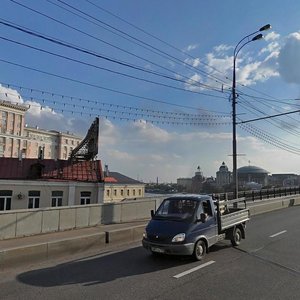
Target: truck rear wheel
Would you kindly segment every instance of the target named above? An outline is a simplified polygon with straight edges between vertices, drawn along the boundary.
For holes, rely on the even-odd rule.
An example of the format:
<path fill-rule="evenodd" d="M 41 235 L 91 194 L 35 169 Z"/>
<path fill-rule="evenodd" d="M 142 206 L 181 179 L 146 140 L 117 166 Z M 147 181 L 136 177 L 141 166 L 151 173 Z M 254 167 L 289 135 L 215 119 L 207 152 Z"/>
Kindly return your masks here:
<path fill-rule="evenodd" d="M 241 228 L 236 227 L 233 232 L 233 236 L 232 237 L 231 242 L 233 246 L 238 246 L 240 244 L 242 237 L 242 233 L 240 229 Z"/>
<path fill-rule="evenodd" d="M 193 255 L 195 259 L 196 260 L 200 261 L 201 260 L 205 257 L 207 250 L 207 248 L 205 242 L 203 240 L 199 240 L 196 244 L 195 246 Z"/>

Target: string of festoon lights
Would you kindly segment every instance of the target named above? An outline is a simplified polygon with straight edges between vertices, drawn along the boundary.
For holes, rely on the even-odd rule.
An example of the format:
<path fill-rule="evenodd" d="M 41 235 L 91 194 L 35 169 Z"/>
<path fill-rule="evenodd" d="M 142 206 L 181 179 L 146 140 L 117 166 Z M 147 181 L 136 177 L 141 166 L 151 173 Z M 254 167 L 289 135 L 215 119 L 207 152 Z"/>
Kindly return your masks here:
<path fill-rule="evenodd" d="M 26 102 L 20 104 L 27 106 L 28 108 L 35 107 L 41 110 L 46 110 L 59 113 L 69 113 L 72 115 L 88 116 L 93 117 L 97 116 L 103 118 L 124 121 L 145 121 L 150 123 L 170 125 L 212 126 L 228 125 L 232 124 L 229 115 L 223 114 L 215 114 L 205 110 L 199 110 L 201 113 L 195 114 L 180 112 L 161 111 L 117 104 L 106 103 L 94 100 L 58 94 L 31 88 L 27 88 L 10 84 L 4 84 L 9 88 L 19 89 L 22 93 L 22 96 L 6 91 L 2 96 L 0 100 L 5 102 L 9 99 L 11 103 L 18 105 L 21 99 Z M 74 103 L 74 100 L 78 100 L 79 104 Z M 35 95 L 40 93 L 40 97 Z M 16 101 L 11 100 L 15 97 Z"/>

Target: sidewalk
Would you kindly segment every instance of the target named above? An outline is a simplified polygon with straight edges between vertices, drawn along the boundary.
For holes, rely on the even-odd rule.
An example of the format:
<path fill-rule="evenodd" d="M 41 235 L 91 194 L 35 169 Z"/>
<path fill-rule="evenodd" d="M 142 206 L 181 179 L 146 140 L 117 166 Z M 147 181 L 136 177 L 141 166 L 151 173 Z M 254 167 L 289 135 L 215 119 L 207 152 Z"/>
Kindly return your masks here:
<path fill-rule="evenodd" d="M 56 232 L 19 238 L 4 240 L 0 240 L 0 269 L 1 271 L 7 268 L 29 263 L 39 262 L 65 255 L 77 254 L 89 250 L 104 249 L 109 246 L 121 245 L 142 240 L 142 235 L 148 220 L 141 220 L 128 223 L 106 225 L 102 225 L 94 227 L 71 230 L 60 232 Z"/>

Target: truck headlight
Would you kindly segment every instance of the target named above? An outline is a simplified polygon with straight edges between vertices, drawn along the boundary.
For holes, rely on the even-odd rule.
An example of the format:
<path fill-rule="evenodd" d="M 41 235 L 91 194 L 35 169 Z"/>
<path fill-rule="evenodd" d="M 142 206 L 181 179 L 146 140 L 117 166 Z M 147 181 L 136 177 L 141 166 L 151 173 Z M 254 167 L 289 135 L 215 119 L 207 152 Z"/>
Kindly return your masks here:
<path fill-rule="evenodd" d="M 147 233 L 146 230 L 143 234 L 143 238 L 147 239 Z"/>
<path fill-rule="evenodd" d="M 172 242 L 180 242 L 184 241 L 185 237 L 185 233 L 182 233 L 175 235 L 172 240 Z"/>

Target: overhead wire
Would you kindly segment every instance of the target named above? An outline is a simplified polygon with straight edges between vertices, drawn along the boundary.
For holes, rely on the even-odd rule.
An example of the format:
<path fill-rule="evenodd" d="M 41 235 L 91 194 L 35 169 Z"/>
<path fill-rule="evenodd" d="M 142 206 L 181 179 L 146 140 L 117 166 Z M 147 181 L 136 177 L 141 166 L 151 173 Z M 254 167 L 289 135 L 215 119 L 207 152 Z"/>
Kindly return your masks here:
<path fill-rule="evenodd" d="M 89 0 L 84 0 L 89 3 L 95 7 L 118 19 L 127 24 L 149 36 L 168 46 L 173 49 L 187 56 L 192 59 L 196 59 L 196 57 L 195 57 L 171 44 L 171 43 L 167 42 L 143 29 L 130 22 L 111 12 L 107 9 L 105 9 L 98 4 L 99 3 L 95 4 L 93 1 Z M 232 79 L 227 76 L 225 72 L 223 72 L 212 66 L 208 64 L 206 64 L 202 59 L 200 63 L 211 69 L 224 76 L 225 74 L 225 79 L 226 79 L 232 82 Z M 237 82 L 237 85 L 239 85 L 248 89 L 256 92 L 274 99 L 274 97 L 243 84 Z M 214 78 L 219 80 L 222 81 L 222 80 L 214 76 Z M 207 73 L 207 77 L 212 75 Z M 51 0 L 46 0 L 49 1 Z"/>
<path fill-rule="evenodd" d="M 44 35 L 31 31 L 9 23 L 0 18 L 0 24 L 16 29 L 20 31 L 31 35 L 65 47 L 102 59 L 127 67 L 140 71 L 157 75 L 157 73 L 141 67 L 134 65 L 102 55 L 80 47 L 75 46 L 71 44 L 56 39 L 52 37 L 48 37 Z M 143 79 L 145 81 L 159 85 L 190 93 L 203 95 L 211 97 L 219 98 L 224 99 L 224 97 L 222 96 L 213 95 L 202 92 L 189 89 L 185 89 L 168 85 L 161 83 L 154 82 L 149 80 Z M 179 79 L 173 78 L 163 74 L 158 75 L 169 79 L 177 81 L 182 81 Z M 139 80 L 138 78 L 130 75 L 123 75 L 132 78 Z M 39 49 L 41 51 L 45 52 L 47 51 Z M 36 47 L 35 46 L 35 50 L 39 50 Z M 53 54 L 48 51 L 48 54 Z M 25 45 L 23 42 L 22 44 L 24 47 Z M 116 73 L 117 71 L 110 71 Z M 121 73 L 122 72 L 118 72 L 120 76 Z M 57 56 L 59 54 L 54 54 Z M 194 84 L 189 83 L 192 85 Z M 71 60 L 71 58 L 68 59 Z"/>
<path fill-rule="evenodd" d="M 54 21 L 62 25 L 77 31 L 88 36 L 104 43 L 108 45 L 126 53 L 132 55 L 137 58 L 141 59 L 170 72 L 173 74 L 180 76 L 189 80 L 185 84 L 189 85 L 193 82 L 201 87 L 219 92 L 225 92 L 220 89 L 213 87 L 209 85 L 196 80 L 192 78 L 179 73 L 164 66 L 158 64 L 154 62 L 137 55 L 130 52 L 112 44 L 92 35 L 72 26 L 69 25 L 48 15 L 27 6 L 14 0 L 10 0 L 10 1 L 23 7 L 31 11 L 41 15 Z M 71 11 L 65 8 L 52 1 L 48 0 L 46 0 L 46 1 L 63 9 L 79 17 L 83 18 L 82 16 Z M 107 30 L 107 28 L 102 26 L 100 27 L 106 30 Z M 90 21 L 90 19 L 84 18 L 86 21 Z M 109 32 L 115 34 L 114 30 Z M 130 43 L 131 42 L 133 41 L 129 39 Z M 188 64 L 189 68 L 190 67 L 192 66 Z M 120 37 L 124 38 L 124 35 Z M 96 25 L 99 26 L 98 22 Z M 182 63 L 186 64 L 185 62 Z"/>
<path fill-rule="evenodd" d="M 60 1 L 58 2 L 63 2 L 64 4 L 64 1 Z"/>
<path fill-rule="evenodd" d="M 98 111 L 101 113 L 112 113 L 116 114 L 133 116 L 137 117 L 164 120 L 186 122 L 200 122 L 203 124 L 207 124 L 211 125 L 216 124 L 231 124 L 231 121 L 220 121 L 220 116 L 198 114 L 198 115 L 195 114 L 173 113 L 161 111 L 156 112 L 151 110 L 138 108 L 137 107 L 116 105 L 105 103 L 100 103 L 96 101 L 90 101 L 88 100 L 91 105 L 81 104 L 77 104 L 73 101 L 68 103 L 65 99 L 69 97 L 67 96 L 58 97 L 53 92 L 51 95 L 51 99 L 45 97 L 29 96 L 22 94 L 22 99 L 29 101 L 39 101 L 39 103 L 42 103 L 41 106 L 46 103 L 50 103 L 55 106 L 49 106 L 53 110 L 57 108 L 60 110 L 61 108 L 66 109 L 66 107 L 72 107 L 74 112 L 76 112 L 74 109 L 77 108 L 82 112 L 82 110 L 93 111 Z M 14 98 L 21 99 L 21 98 L 14 94 L 9 92 L 5 92 L 4 96 L 8 99 Z"/>
<path fill-rule="evenodd" d="M 51 92 L 30 87 L 26 87 L 9 83 L 3 83 L 2 81 L 2 85 L 8 88 L 13 88 L 22 91 L 26 91 L 32 94 L 27 98 L 33 98 L 32 93 L 36 94 L 37 93 L 42 96 L 47 95 L 52 97 L 56 97 L 62 99 L 69 99 L 73 103 L 74 100 L 81 102 L 85 102 L 89 104 L 100 105 L 118 108 L 133 110 L 144 112 L 149 113 L 147 112 L 158 114 L 165 114 L 173 116 L 184 116 L 194 118 L 202 116 L 203 117 L 226 118 L 230 116 L 227 114 L 216 114 L 207 110 L 201 110 L 201 115 L 200 113 L 194 114 L 183 112 L 176 112 L 157 110 L 152 110 L 154 109 L 136 107 L 117 104 L 110 103 L 81 97 L 73 96 Z M 5 94 L 12 95 L 10 96 L 15 96 L 13 93 L 5 92 Z M 21 99 L 20 97 L 17 99 Z"/>
<path fill-rule="evenodd" d="M 80 29 L 76 28 L 48 15 L 27 6 L 16 1 L 12 0 L 10 0 L 14 3 L 20 5 L 20 6 L 38 14 L 62 25 L 78 32 L 87 36 L 103 43 L 119 50 L 149 63 L 153 65 L 168 71 L 177 76 L 188 79 L 188 81 L 183 82 L 188 85 L 193 85 L 192 83 L 197 86 L 202 87 L 209 90 L 213 90 L 218 92 L 222 92 L 221 90 L 201 82 L 179 73 L 166 67 L 156 63 L 148 59 L 142 57 L 115 45 L 88 33 Z M 60 7 L 64 9 L 66 9 L 49 0 L 45 0 L 50 3 Z M 157 74 L 155 73 L 160 73 L 156 72 L 146 69 L 146 71 L 148 70 L 148 73 Z M 178 78 L 171 77 L 167 79 L 171 79 L 179 81 Z M 81 17 L 80 15 L 76 14 L 76 15 Z M 74 13 L 72 12 L 68 10 L 69 12 Z M 27 27 L 22 27 L 25 28 Z"/>

